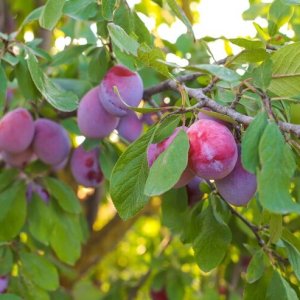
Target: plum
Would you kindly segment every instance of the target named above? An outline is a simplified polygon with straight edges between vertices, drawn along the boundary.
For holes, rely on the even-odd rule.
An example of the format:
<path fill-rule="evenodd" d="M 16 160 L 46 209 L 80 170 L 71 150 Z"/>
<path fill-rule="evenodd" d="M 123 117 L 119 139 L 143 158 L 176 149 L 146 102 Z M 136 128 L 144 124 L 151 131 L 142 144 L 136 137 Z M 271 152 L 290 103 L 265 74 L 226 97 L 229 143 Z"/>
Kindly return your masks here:
<path fill-rule="evenodd" d="M 0 279 L 0 294 L 5 293 L 7 289 L 8 285 L 8 277 L 4 276 L 1 276 Z"/>
<path fill-rule="evenodd" d="M 215 180 L 216 186 L 218 191 L 224 199 L 231 204 L 237 206 L 243 206 L 247 204 L 251 200 L 255 193 L 257 188 L 257 183 L 255 175 L 245 170 L 242 164 L 241 159 L 241 150 L 239 145 L 238 150 L 238 157 L 237 162 L 234 168 L 231 173 L 224 178 L 219 180 Z"/>
<path fill-rule="evenodd" d="M 138 138 L 140 136 L 143 129 L 143 125 L 141 121 L 134 112 L 130 111 L 129 111 L 126 116 L 122 117 L 117 128 L 119 135 L 125 139 L 130 142 L 132 142 Z"/>
<path fill-rule="evenodd" d="M 99 97 L 102 104 L 106 111 L 116 116 L 120 117 L 126 115 L 128 111 L 126 107 L 114 90 L 114 87 L 118 87 L 117 88 L 121 97 L 125 103 L 131 106 L 138 106 L 143 96 L 143 83 L 138 73 L 133 72 L 125 67 L 120 65 L 116 65 L 109 69 L 105 76 L 100 84 L 99 91 Z"/>
<path fill-rule="evenodd" d="M 166 290 L 164 288 L 162 289 L 157 291 L 152 289 L 151 292 L 151 299 L 154 300 L 168 300 L 168 298 Z"/>
<path fill-rule="evenodd" d="M 23 168 L 31 161 L 34 155 L 33 151 L 31 147 L 30 147 L 19 153 L 13 153 L 4 151 L 2 154 L 2 156 L 5 162 L 12 167 Z"/>
<path fill-rule="evenodd" d="M 5 114 L 0 123 L 0 149 L 6 151 L 13 153 L 17 153 L 22 152 L 31 144 L 34 134 L 34 122 L 30 114 L 26 109 L 22 108 L 18 108 Z"/>
<path fill-rule="evenodd" d="M 27 186 L 26 194 L 26 198 L 28 202 L 30 202 L 32 198 L 34 192 L 35 193 L 46 203 L 48 203 L 50 199 L 50 196 L 48 192 L 44 187 L 39 184 L 35 182 L 30 182 Z"/>
<path fill-rule="evenodd" d="M 206 114 L 200 111 L 197 116 L 199 120 L 212 120 L 218 122 L 218 123 L 223 125 L 229 128 L 230 129 L 232 128 L 232 124 L 230 124 L 230 123 L 217 118 Z M 201 108 L 207 111 L 211 111 L 211 109 L 206 107 L 203 107 L 205 108 Z"/>
<path fill-rule="evenodd" d="M 212 120 L 198 120 L 187 131 L 190 143 L 189 156 L 189 165 L 193 172 L 204 179 L 221 179 L 228 175 L 233 169 L 237 161 L 238 152 L 235 140 L 232 134 L 228 128 Z"/>
<path fill-rule="evenodd" d="M 85 151 L 83 147 L 79 145 L 74 151 L 70 162 L 72 175 L 78 183 L 86 187 L 95 187 L 101 183 L 103 179 L 103 174 L 101 170 L 98 157 L 99 157 L 99 149 L 97 148 L 89 151 Z"/>
<path fill-rule="evenodd" d="M 99 87 L 97 86 L 85 94 L 80 103 L 78 109 L 77 114 L 77 118 L 78 126 L 80 130 L 83 135 L 89 138 L 103 138 L 109 135 L 118 125 L 119 119 L 106 111 L 99 100 Z"/>
<path fill-rule="evenodd" d="M 71 147 L 69 137 L 67 132 L 62 126 L 55 122 L 50 120 L 41 118 L 35 121 L 35 133 L 33 141 L 33 148 L 34 152 L 40 160 L 47 164 L 56 165 L 60 163 L 67 158 Z"/>
<path fill-rule="evenodd" d="M 157 144 L 153 144 L 149 145 L 147 153 L 148 166 L 151 167 L 154 162 L 159 156 L 160 154 L 164 152 L 173 141 L 175 138 L 178 132 L 182 129 L 186 131 L 188 129 L 185 127 L 180 127 L 176 128 L 172 135 L 167 138 L 163 141 Z M 174 188 L 178 188 L 182 187 L 188 183 L 195 175 L 189 167 L 187 167 L 183 172 L 180 178 L 176 184 L 175 183 Z"/>
<path fill-rule="evenodd" d="M 155 113 L 146 113 L 148 114 L 143 114 L 143 115 L 141 119 L 142 122 L 150 126 L 157 122 L 158 118 L 158 115 Z"/>
<path fill-rule="evenodd" d="M 202 197 L 204 193 L 201 190 L 199 185 L 204 181 L 203 179 L 197 176 L 195 176 L 186 186 L 188 201 L 189 206 L 192 206 L 196 204 Z"/>

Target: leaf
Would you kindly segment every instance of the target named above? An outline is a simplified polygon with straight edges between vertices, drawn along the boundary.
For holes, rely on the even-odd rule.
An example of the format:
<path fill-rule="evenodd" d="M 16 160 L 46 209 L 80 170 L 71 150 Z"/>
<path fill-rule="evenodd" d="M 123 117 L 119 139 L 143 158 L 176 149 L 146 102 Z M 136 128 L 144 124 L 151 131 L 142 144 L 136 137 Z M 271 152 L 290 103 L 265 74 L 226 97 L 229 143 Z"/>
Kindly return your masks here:
<path fill-rule="evenodd" d="M 172 78 L 172 76 L 169 71 L 167 65 L 161 61 L 165 61 L 165 55 L 163 51 L 161 49 L 157 48 L 150 48 L 149 46 L 145 44 L 141 44 L 141 45 L 138 49 L 138 59 L 144 66 L 152 68 L 156 71 L 168 78 Z"/>
<path fill-rule="evenodd" d="M 272 214 L 271 215 L 269 223 L 270 229 L 270 234 L 269 241 L 274 244 L 280 239 L 282 232 L 283 227 L 282 220 L 282 215 Z"/>
<path fill-rule="evenodd" d="M 280 299 L 283 300 L 298 300 L 297 294 L 296 293 L 285 279 L 275 270 L 274 270 L 272 278 L 268 286 L 267 294 L 266 296 L 266 300 Z"/>
<path fill-rule="evenodd" d="M 253 283 L 260 279 L 263 276 L 265 267 L 264 261 L 264 257 L 265 255 L 263 250 L 261 249 L 259 249 L 254 255 L 251 260 L 249 264 L 247 269 L 247 273 L 246 278 L 248 283 Z"/>
<path fill-rule="evenodd" d="M 253 83 L 254 81 L 255 86 L 263 90 L 264 91 L 266 91 L 270 84 L 272 79 L 272 60 L 268 59 L 267 60 L 263 62 L 260 66 L 254 69 L 252 74 L 253 78 Z"/>
<path fill-rule="evenodd" d="M 299 83 L 300 77 L 300 41 L 292 44 L 284 46 L 273 54 L 272 59 L 273 65 L 272 76 L 272 80 L 269 89 L 272 93 L 282 97 L 291 97 L 296 96 L 300 94 L 300 87 Z"/>
<path fill-rule="evenodd" d="M 40 25 L 44 28 L 50 30 L 52 30 L 61 17 L 63 12 L 63 7 L 65 3 L 65 0 L 48 0 L 42 10 L 39 20 Z"/>
<path fill-rule="evenodd" d="M 67 111 L 72 111 L 76 109 L 78 105 L 78 98 L 73 92 L 65 91 L 60 88 L 50 79 L 43 73 L 38 64 L 38 62 L 34 55 L 28 50 L 28 59 L 27 61 L 29 70 L 33 81 L 36 87 L 49 103 L 59 110 L 69 112 Z"/>
<path fill-rule="evenodd" d="M 192 68 L 203 71 L 203 70 L 208 72 L 221 79 L 228 82 L 235 82 L 240 80 L 240 75 L 239 75 L 234 71 L 225 67 L 220 66 L 216 65 L 204 64 L 200 64 L 198 65 L 193 65 Z"/>
<path fill-rule="evenodd" d="M 144 193 L 144 189 L 148 175 L 147 149 L 157 128 L 152 126 L 152 128 L 129 146 L 119 158 L 113 169 L 110 182 L 110 192 L 112 200 L 121 218 L 125 220 L 135 215 L 138 211 L 142 209 L 149 199 Z"/>
<path fill-rule="evenodd" d="M 94 83 L 97 84 L 103 79 L 110 66 L 110 57 L 106 49 L 104 48 L 99 48 L 101 49 L 96 49 L 93 53 L 90 61 L 88 70 L 89 74 L 89 80 Z"/>
<path fill-rule="evenodd" d="M 102 171 L 104 175 L 107 180 L 110 180 L 111 174 L 114 167 L 119 157 L 119 155 L 117 152 L 117 150 L 113 144 L 103 141 L 102 142 L 100 148 L 100 152 L 99 161 L 101 168 Z"/>
<path fill-rule="evenodd" d="M 0 276 L 6 275 L 6 274 L 10 273 L 11 270 L 13 266 L 13 254 L 10 248 L 8 247 L 0 247 Z"/>
<path fill-rule="evenodd" d="M 57 271 L 53 264 L 50 263 L 45 257 L 34 254 L 33 253 L 21 252 L 20 255 L 22 266 L 23 271 L 36 285 L 45 290 L 52 291 L 56 290 L 59 286 L 59 280 Z"/>
<path fill-rule="evenodd" d="M 9 241 L 18 235 L 24 224 L 26 219 L 26 214 L 27 210 L 25 196 L 25 186 L 22 182 L 17 182 L 14 186 L 14 193 L 9 194 L 11 198 L 4 199 L 7 201 L 11 201 L 9 208 L 5 214 L 0 221 L 0 241 Z"/>
<path fill-rule="evenodd" d="M 153 40 L 154 40 L 151 34 L 145 24 L 140 18 L 136 12 L 132 12 L 134 21 L 134 31 L 137 36 L 138 36 L 138 40 L 140 43 L 144 43 L 150 46 L 153 46 Z M 155 49 L 157 49 L 156 47 Z"/>
<path fill-rule="evenodd" d="M 300 0 L 281 0 L 284 2 L 289 5 L 300 5 Z"/>
<path fill-rule="evenodd" d="M 284 241 L 284 245 L 285 245 L 287 251 L 287 255 L 294 272 L 299 281 L 300 278 L 300 253 L 296 247 L 292 244 L 286 241 Z"/>
<path fill-rule="evenodd" d="M 195 41 L 195 38 L 192 26 L 189 20 L 183 11 L 179 6 L 176 1 L 177 0 L 166 0 L 166 1 L 171 9 L 175 16 L 183 22 L 186 26 L 188 31 L 192 36 Z"/>
<path fill-rule="evenodd" d="M 88 20 L 96 16 L 98 9 L 99 11 L 99 6 L 95 0 L 73 0 L 71 1 L 67 1 L 64 6 L 63 9 L 63 13 L 67 15 L 76 20 Z"/>
<path fill-rule="evenodd" d="M 16 178 L 19 173 L 17 169 L 12 168 L 10 169 L 6 169 L 1 171 L 0 176 L 0 192 L 4 190 L 6 188 L 12 183 L 13 183 L 15 178 Z"/>
<path fill-rule="evenodd" d="M 22 300 L 19 296 L 12 294 L 1 294 L 0 296 L 0 300 Z"/>
<path fill-rule="evenodd" d="M 202 271 L 207 272 L 213 269 L 219 265 L 226 254 L 227 253 L 227 249 L 231 241 L 232 236 L 229 227 L 222 221 L 220 217 L 217 217 L 215 212 L 214 212 L 211 204 L 201 213 L 200 226 L 200 231 L 193 244 L 193 248 L 195 252 L 196 261 Z"/>
<path fill-rule="evenodd" d="M 186 211 L 188 207 L 187 193 L 185 187 L 180 189 L 173 189 L 169 191 L 162 196 L 162 223 L 169 228 L 176 233 L 180 233 L 184 230 L 186 223 L 185 219 L 187 218 Z"/>
<path fill-rule="evenodd" d="M 267 270 L 260 279 L 251 284 L 247 283 L 245 287 L 243 296 L 243 300 L 254 300 L 252 299 L 259 300 L 265 300 L 268 286 L 270 279 L 270 272 L 271 271 Z M 278 299 L 280 298 L 276 298 L 274 299 Z"/>
<path fill-rule="evenodd" d="M 19 57 L 17 56 L 15 56 L 9 53 L 6 53 L 2 58 L 2 60 L 6 62 L 12 66 L 13 67 L 18 64 L 19 60 Z"/>
<path fill-rule="evenodd" d="M 55 220 L 55 216 L 53 214 L 52 206 L 48 205 L 36 194 L 34 194 L 29 204 L 28 222 L 29 226 L 29 230 L 32 235 L 36 239 L 40 242 L 46 245 L 49 245 L 50 238 L 53 228 Z"/>
<path fill-rule="evenodd" d="M 139 43 L 133 38 L 126 33 L 121 27 L 115 24 L 111 23 L 107 25 L 109 33 L 113 43 L 123 52 L 137 56 L 137 51 L 139 47 Z"/>
<path fill-rule="evenodd" d="M 66 49 L 65 49 L 54 56 L 51 63 L 52 66 L 57 66 L 63 64 L 67 64 L 71 61 L 80 59 L 77 57 L 92 45 L 88 44 L 84 44 L 86 45 L 80 45 L 72 46 Z"/>
<path fill-rule="evenodd" d="M 260 48 L 256 49 L 248 49 L 244 50 L 235 56 L 230 62 L 235 64 L 252 63 L 260 62 L 265 60 L 269 55 L 265 49 L 261 49 Z"/>
<path fill-rule="evenodd" d="M 276 0 L 272 2 L 272 3 L 269 10 L 268 21 L 268 31 L 270 35 L 270 36 L 274 36 L 283 25 L 288 22 L 288 21 L 292 15 L 293 11 L 292 7 L 284 3 L 284 1 L 280 0 Z"/>
<path fill-rule="evenodd" d="M 188 158 L 189 142 L 186 132 L 184 130 L 180 130 L 172 142 L 168 147 L 155 161 L 151 167 L 146 183 L 145 188 L 145 194 L 149 196 L 160 195 L 167 191 L 171 188 L 177 183 L 186 167 L 188 162 Z"/>
<path fill-rule="evenodd" d="M 19 28 L 18 32 L 20 32 L 22 28 L 26 25 L 31 22 L 39 19 L 42 12 L 44 8 L 44 6 L 40 6 L 42 7 L 39 7 L 30 12 L 23 21 Z"/>
<path fill-rule="evenodd" d="M 177 115 L 172 115 L 174 116 L 168 116 L 168 117 L 163 123 L 159 124 L 159 130 L 156 131 L 152 141 L 152 143 L 157 143 L 161 142 L 168 137 L 173 133 L 176 127 L 178 127 L 178 125 L 181 119 L 181 116 Z"/>
<path fill-rule="evenodd" d="M 252 173 L 256 173 L 256 169 L 259 165 L 259 152 L 258 148 L 259 142 L 267 125 L 267 117 L 265 113 L 259 113 L 255 118 L 250 124 L 242 138 L 242 146 L 241 150 L 242 158 L 242 163 L 245 169 Z"/>
<path fill-rule="evenodd" d="M 58 202 L 62 209 L 66 211 L 66 212 L 73 213 L 77 214 L 81 212 L 81 207 L 78 199 L 71 187 L 66 184 L 63 182 L 51 177 L 46 177 L 43 181 L 50 195 L 54 197 Z"/>
<path fill-rule="evenodd" d="M 258 40 L 251 40 L 243 38 L 232 38 L 234 39 L 229 39 L 230 42 L 234 44 L 244 48 L 247 49 L 254 50 L 252 49 L 264 48 L 264 43 L 262 41 Z"/>
<path fill-rule="evenodd" d="M 184 299 L 185 291 L 185 283 L 183 279 L 183 273 L 179 271 L 171 270 L 173 271 L 168 272 L 167 277 L 166 284 L 166 288 L 167 294 L 169 299 L 176 300 L 180 300 Z"/>
<path fill-rule="evenodd" d="M 269 123 L 267 126 L 261 138 L 259 145 L 259 155 L 262 168 L 258 173 L 258 190 L 259 200 L 262 206 L 271 212 L 279 214 L 282 214 L 290 212 L 300 212 L 300 204 L 293 202 L 289 192 L 290 184 L 290 180 L 296 167 L 295 161 L 291 149 L 286 145 L 283 137 L 279 129 L 275 123 Z M 280 172 L 274 172 L 275 169 L 280 170 Z"/>
<path fill-rule="evenodd" d="M 0 63 L 0 116 L 2 116 L 4 107 L 6 100 L 7 82 L 7 80 L 5 72 L 3 66 L 2 68 L 1 60 Z"/>
<path fill-rule="evenodd" d="M 116 0 L 102 0 L 102 14 L 105 20 L 112 21 L 113 17 L 113 13 L 115 8 L 116 2 Z"/>

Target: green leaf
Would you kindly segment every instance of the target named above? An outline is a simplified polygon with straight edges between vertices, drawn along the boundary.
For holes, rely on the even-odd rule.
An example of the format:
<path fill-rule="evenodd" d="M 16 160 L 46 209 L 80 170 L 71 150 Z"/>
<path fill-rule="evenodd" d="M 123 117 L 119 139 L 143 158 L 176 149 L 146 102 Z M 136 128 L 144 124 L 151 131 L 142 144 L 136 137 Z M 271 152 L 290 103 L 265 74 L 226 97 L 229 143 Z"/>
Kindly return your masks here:
<path fill-rule="evenodd" d="M 94 0 L 73 0 L 71 1 L 67 1 L 64 6 L 63 9 L 63 13 L 67 15 L 76 20 L 88 20 L 96 16 L 97 12 L 98 10 L 99 12 L 99 7 L 96 1 Z"/>
<path fill-rule="evenodd" d="M 102 0 L 102 14 L 105 20 L 111 21 L 113 18 L 113 14 L 116 4 L 116 0 Z"/>
<path fill-rule="evenodd" d="M 77 214 L 81 212 L 81 207 L 78 199 L 72 188 L 63 182 L 51 177 L 46 177 L 43 181 L 50 195 L 52 195 L 58 202 L 62 209 L 66 211 L 66 212 L 73 213 Z"/>
<path fill-rule="evenodd" d="M 150 46 L 153 46 L 153 38 L 147 27 L 146 28 L 145 24 L 140 18 L 136 12 L 132 12 L 134 20 L 134 31 L 137 36 L 138 36 L 138 40 L 140 43 L 144 43 Z"/>
<path fill-rule="evenodd" d="M 1 294 L 0 296 L 0 300 L 21 300 L 23 299 L 18 296 L 13 294 Z"/>
<path fill-rule="evenodd" d="M 176 0 L 166 0 L 166 1 L 171 9 L 175 16 L 183 22 L 186 26 L 188 31 L 192 36 L 195 41 L 195 38 L 192 26 L 189 20 L 183 11 L 177 3 Z"/>
<path fill-rule="evenodd" d="M 0 176 L 0 192 L 4 190 L 6 188 L 12 183 L 13 183 L 15 179 L 19 173 L 17 169 L 12 168 L 10 169 L 6 169 L 1 171 Z M 0 218 L 1 220 L 1 216 Z"/>
<path fill-rule="evenodd" d="M 274 269 L 273 275 L 268 287 L 266 298 L 266 300 L 272 300 L 276 299 L 287 300 L 298 300 L 297 294 L 296 293 L 285 279 L 275 270 Z"/>
<path fill-rule="evenodd" d="M 245 169 L 252 173 L 256 173 L 256 169 L 259 165 L 259 154 L 258 145 L 260 140 L 267 125 L 267 117 L 265 113 L 259 113 L 251 123 L 247 129 L 245 133 L 242 138 L 242 152 L 241 150 L 242 158 L 242 163 Z"/>
<path fill-rule="evenodd" d="M 300 5 L 300 0 L 281 0 L 285 3 L 291 5 Z"/>
<path fill-rule="evenodd" d="M 270 36 L 274 36 L 277 33 L 281 26 L 288 22 L 293 12 L 293 8 L 290 6 L 284 3 L 284 1 L 280 0 L 276 0 L 272 2 L 272 3 L 269 10 L 268 23 L 268 31 L 270 35 Z"/>
<path fill-rule="evenodd" d="M 107 180 L 110 180 L 112 171 L 119 157 L 117 150 L 113 144 L 103 141 L 102 142 L 100 148 L 100 152 L 99 161 L 101 168 L 102 171 L 104 175 Z"/>
<path fill-rule="evenodd" d="M 40 25 L 44 28 L 50 30 L 52 30 L 61 17 L 63 12 L 63 8 L 65 1 L 66 0 L 48 0 L 43 9 L 40 16 L 39 21 Z"/>
<path fill-rule="evenodd" d="M 3 111 L 6 100 L 7 80 L 6 75 L 3 67 L 2 66 L 1 61 L 0 60 L 0 117 L 3 113 Z"/>
<path fill-rule="evenodd" d="M 248 63 L 254 63 L 263 61 L 270 55 L 265 51 L 267 50 L 263 49 L 257 48 L 259 49 L 248 49 L 244 50 L 238 54 L 232 59 L 231 63 L 239 64 Z"/>
<path fill-rule="evenodd" d="M 272 79 L 272 60 L 268 59 L 262 63 L 259 67 L 255 68 L 252 74 L 253 78 L 253 83 L 254 81 L 255 86 L 263 90 L 264 91 L 266 91 L 270 84 Z"/>
<path fill-rule="evenodd" d="M 212 204 L 201 213 L 200 226 L 200 230 L 199 234 L 193 244 L 193 248 L 195 252 L 196 261 L 199 266 L 201 270 L 207 272 L 213 269 L 219 265 L 223 259 L 227 252 L 227 249 L 231 241 L 232 236 L 229 228 L 213 210 Z"/>
<path fill-rule="evenodd" d="M 105 48 L 100 48 L 95 50 L 92 55 L 91 58 L 89 65 L 88 72 L 89 70 L 89 77 L 90 81 L 96 84 L 100 84 L 99 83 L 104 77 L 110 66 L 110 58 L 109 54 Z"/>
<path fill-rule="evenodd" d="M 11 249 L 8 247 L 0 247 L 0 276 L 6 275 L 6 274 L 10 273 L 11 270 L 13 266 L 13 255 Z"/>
<path fill-rule="evenodd" d="M 57 271 L 53 264 L 50 263 L 45 257 L 34 254 L 33 253 L 21 252 L 20 257 L 22 265 L 23 272 L 38 286 L 43 289 L 50 291 L 56 290 L 59 286 L 59 279 Z"/>
<path fill-rule="evenodd" d="M 51 63 L 52 66 L 57 66 L 63 64 L 67 64 L 71 61 L 80 59 L 77 57 L 92 45 L 88 44 L 84 44 L 86 45 L 80 45 L 72 46 L 66 49 L 65 49 L 54 56 Z"/>
<path fill-rule="evenodd" d="M 1 227 L 0 236 L 0 241 L 8 241 L 12 239 L 19 233 L 23 226 L 25 222 L 26 216 L 26 209 L 27 211 L 25 196 L 25 184 L 18 182 L 13 186 L 14 190 L 13 192 L 11 191 L 7 194 L 7 198 L 0 200 L 3 204 L 3 201 L 9 201 L 10 204 L 4 216 L 1 211 L 2 217 L 0 220 L 0 229 Z"/>
<path fill-rule="evenodd" d="M 78 216 L 69 214 L 64 212 L 58 207 L 56 207 L 55 203 L 51 203 L 54 207 L 56 219 L 52 232 L 50 239 L 51 246 L 59 259 L 68 264 L 73 265 L 77 260 L 80 256 L 81 250 L 81 243 L 83 240 L 83 235 L 81 226 L 80 221 Z"/>
<path fill-rule="evenodd" d="M 251 260 L 249 264 L 247 269 L 247 273 L 246 278 L 248 283 L 253 283 L 260 279 L 263 276 L 265 267 L 264 261 L 264 257 L 265 255 L 263 250 L 261 249 L 259 249 L 254 255 Z"/>
<path fill-rule="evenodd" d="M 282 220 L 282 215 L 272 214 L 271 215 L 269 223 L 270 229 L 270 234 L 269 241 L 274 244 L 280 239 L 282 232 L 283 227 Z"/>
<path fill-rule="evenodd" d="M 177 126 L 178 128 L 178 125 L 181 119 L 181 116 L 177 115 L 172 115 L 174 116 L 169 116 L 163 123 L 159 124 L 159 129 L 156 131 L 152 141 L 152 143 L 157 143 L 161 142 L 171 135 L 174 131 Z"/>
<path fill-rule="evenodd" d="M 172 270 L 167 274 L 166 287 L 167 294 L 169 299 L 176 300 L 181 300 L 185 298 L 184 296 L 185 294 L 185 283 L 183 279 L 183 275 L 184 273 L 178 271 Z"/>
<path fill-rule="evenodd" d="M 217 65 L 204 64 L 201 64 L 197 65 L 193 65 L 192 68 L 197 70 L 206 71 L 219 78 L 225 81 L 230 82 L 235 82 L 240 80 L 240 75 L 239 75 L 234 71 L 225 67 Z"/>
<path fill-rule="evenodd" d="M 76 109 L 78 105 L 78 98 L 75 94 L 71 92 L 67 92 L 58 87 L 53 81 L 46 76 L 40 68 L 37 60 L 35 56 L 28 50 L 28 62 L 27 60 L 29 70 L 33 81 L 36 87 L 49 103 L 59 110 L 69 112 L 67 111 L 72 111 Z"/>
<path fill-rule="evenodd" d="M 12 66 L 13 67 L 18 64 L 19 60 L 19 57 L 17 56 L 15 56 L 10 53 L 6 53 L 2 58 L 2 60 L 6 62 Z"/>
<path fill-rule="evenodd" d="M 159 156 L 151 167 L 146 183 L 145 188 L 145 194 L 149 196 L 160 195 L 167 191 L 171 188 L 177 183 L 186 167 L 188 162 L 188 158 L 189 142 L 186 132 L 184 130 L 180 130 L 172 142 L 165 151 L 161 154 Z"/>
<path fill-rule="evenodd" d="M 31 22 L 39 19 L 42 12 L 44 8 L 44 6 L 40 6 L 42 7 L 39 7 L 30 12 L 26 17 L 22 23 L 19 28 L 19 31 L 17 32 L 20 32 L 22 28 L 26 25 Z"/>
<path fill-rule="evenodd" d="M 148 175 L 147 149 L 152 140 L 153 135 L 156 131 L 156 127 L 152 127 L 152 128 L 129 146 L 123 153 L 118 160 L 112 172 L 110 183 L 110 192 L 112 200 L 121 218 L 127 219 L 133 216 L 144 207 L 148 200 L 148 197 L 144 195 L 144 189 Z M 124 178 L 128 178 L 125 181 Z"/>
<path fill-rule="evenodd" d="M 121 27 L 115 24 L 111 23 L 107 25 L 109 33 L 113 43 L 123 52 L 137 56 L 137 51 L 139 47 L 139 43 L 133 38 L 126 33 Z"/>
<path fill-rule="evenodd" d="M 162 62 L 165 61 L 165 55 L 164 53 L 161 49 L 157 48 L 150 48 L 149 46 L 145 44 L 141 44 L 141 45 L 138 50 L 138 59 L 144 66 L 153 68 L 156 71 L 168 78 L 172 78 L 172 76 L 169 71 L 167 65 Z"/>
<path fill-rule="evenodd" d="M 272 93 L 282 97 L 291 97 L 296 96 L 300 94 L 300 87 L 299 83 L 300 75 L 299 68 L 300 70 L 300 41 L 283 47 L 274 53 L 272 57 L 273 65 L 272 76 L 272 80 L 269 89 Z"/>
<path fill-rule="evenodd" d="M 258 173 L 258 190 L 259 200 L 262 206 L 272 212 L 280 214 L 291 212 L 300 212 L 300 204 L 293 202 L 289 192 L 290 184 L 290 180 L 293 175 L 296 166 L 292 151 L 286 144 L 284 139 L 279 129 L 275 123 L 269 123 L 267 126 L 261 138 L 259 145 L 259 155 L 262 168 Z M 274 172 L 275 169 L 280 170 L 280 172 Z"/>
<path fill-rule="evenodd" d="M 290 262 L 294 272 L 298 279 L 300 279 L 300 253 L 296 247 L 293 244 L 286 241 L 284 241 L 284 244 L 286 248 L 287 252 L 288 258 Z"/>
<path fill-rule="evenodd" d="M 181 233 L 185 226 L 186 222 L 186 211 L 188 207 L 187 195 L 185 187 L 180 189 L 173 189 L 169 191 L 162 196 L 162 223 L 169 228 L 176 233 Z"/>
<path fill-rule="evenodd" d="M 270 279 L 270 274 L 269 270 L 267 270 L 260 279 L 251 284 L 247 283 L 244 290 L 243 300 L 254 300 L 252 299 L 259 300 L 265 300 L 268 286 Z M 280 298 L 276 298 L 274 299 L 278 299 Z"/>
<path fill-rule="evenodd" d="M 15 68 L 16 72 L 15 72 L 19 87 L 21 92 L 26 100 L 28 100 L 37 99 L 39 94 L 38 90 L 36 88 L 34 83 L 32 79 L 26 62 L 24 58 L 20 56 L 19 62 L 16 66 Z"/>
<path fill-rule="evenodd" d="M 262 41 L 258 40 L 251 40 L 243 38 L 232 38 L 234 39 L 229 39 L 230 42 L 234 44 L 244 48 L 247 49 L 254 50 L 252 49 L 264 48 L 264 43 Z"/>
<path fill-rule="evenodd" d="M 52 208 L 52 206 L 48 205 L 36 194 L 34 194 L 29 204 L 28 222 L 29 226 L 29 230 L 33 237 L 43 244 L 48 245 L 50 240 L 51 233 L 53 229 L 55 218 Z"/>

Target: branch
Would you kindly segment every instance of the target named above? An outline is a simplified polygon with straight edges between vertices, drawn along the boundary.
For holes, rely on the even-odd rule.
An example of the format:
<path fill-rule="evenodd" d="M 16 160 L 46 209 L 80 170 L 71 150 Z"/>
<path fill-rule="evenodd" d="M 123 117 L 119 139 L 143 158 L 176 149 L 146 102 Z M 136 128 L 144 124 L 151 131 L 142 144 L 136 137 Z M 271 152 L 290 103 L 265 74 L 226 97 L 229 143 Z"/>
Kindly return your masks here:
<path fill-rule="evenodd" d="M 195 98 L 199 103 L 189 109 L 192 110 L 198 107 L 202 107 L 204 106 L 210 108 L 214 111 L 228 116 L 234 120 L 245 125 L 249 125 L 253 120 L 254 118 L 240 113 L 229 107 L 222 106 L 204 94 L 203 90 L 206 89 L 196 88 L 198 89 L 193 88 L 185 87 L 186 91 L 190 97 Z M 187 75 L 181 76 L 176 79 L 179 81 L 170 80 L 166 80 L 155 86 L 145 89 L 144 94 L 148 97 L 152 97 L 150 96 L 167 90 L 171 90 L 178 91 L 178 82 L 183 82 L 192 80 L 198 77 L 200 73 L 194 73 Z M 279 128 L 284 132 L 288 133 L 292 133 L 299 137 L 300 137 L 300 125 L 297 125 L 285 122 L 279 121 L 278 124 Z"/>

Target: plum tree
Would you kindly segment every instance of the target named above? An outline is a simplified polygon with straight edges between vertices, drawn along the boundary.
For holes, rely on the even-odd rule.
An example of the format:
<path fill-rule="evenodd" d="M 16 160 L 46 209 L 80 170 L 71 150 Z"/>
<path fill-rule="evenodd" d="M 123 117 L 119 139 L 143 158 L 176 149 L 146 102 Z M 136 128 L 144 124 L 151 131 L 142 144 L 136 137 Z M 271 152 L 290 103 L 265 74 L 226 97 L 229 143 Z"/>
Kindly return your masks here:
<path fill-rule="evenodd" d="M 111 68 L 106 74 L 104 78 L 100 84 L 99 91 L 99 97 L 102 104 L 105 109 L 110 113 L 116 116 L 122 117 L 126 115 L 128 110 L 124 104 L 114 90 L 116 86 L 122 99 L 125 103 L 131 106 L 138 106 L 138 105 L 142 99 L 143 93 L 143 83 L 141 78 L 138 73 L 132 71 L 125 67 L 120 65 L 116 65 Z"/>
<path fill-rule="evenodd" d="M 241 159 L 241 149 L 239 145 L 238 150 L 238 157 L 237 162 L 234 168 L 230 174 L 223 178 L 215 181 L 216 185 L 218 191 L 225 200 L 230 203 L 236 206 L 242 206 L 247 204 L 251 200 L 255 193 L 257 188 L 256 175 L 252 174 L 245 170 L 242 164 Z"/>
<path fill-rule="evenodd" d="M 1 278 L 0 276 L 0 294 L 5 293 L 6 290 L 8 286 L 8 278 L 6 276 L 2 276 Z"/>
<path fill-rule="evenodd" d="M 72 155 L 70 163 L 71 169 L 72 174 L 77 182 L 82 185 L 86 187 L 95 187 L 100 184 L 103 179 L 103 174 L 100 167 L 99 160 L 99 148 L 94 148 L 93 150 L 85 151 L 83 147 L 79 145 L 74 151 Z"/>
<path fill-rule="evenodd" d="M 203 193 L 200 188 L 200 184 L 204 181 L 203 179 L 197 176 L 195 176 L 186 186 L 187 194 L 188 198 L 188 202 L 189 206 L 193 206 L 194 205 L 202 198 L 203 194 Z"/>
<path fill-rule="evenodd" d="M 31 147 L 30 147 L 19 153 L 13 153 L 5 151 L 2 152 L 2 156 L 5 162 L 11 166 L 20 168 L 24 168 L 31 160 L 33 157 L 33 151 Z"/>
<path fill-rule="evenodd" d="M 233 169 L 236 163 L 238 154 L 236 143 L 233 136 L 228 128 L 212 120 L 198 120 L 187 131 L 190 143 L 189 156 L 189 167 L 200 177 L 207 179 L 221 179 L 228 175 Z"/>
<path fill-rule="evenodd" d="M 47 164 L 56 165 L 60 163 L 67 158 L 71 147 L 69 138 L 67 133 L 65 129 L 57 123 L 53 121 L 46 119 L 40 118 L 35 121 L 35 133 L 33 141 L 33 148 L 34 152 L 40 160 Z"/>
<path fill-rule="evenodd" d="M 148 147 L 147 154 L 147 158 L 149 167 L 151 167 L 154 162 L 159 156 L 161 154 L 166 150 L 173 141 L 180 130 L 187 130 L 187 127 L 182 126 L 175 129 L 171 136 L 170 136 L 161 142 L 157 144 L 152 144 Z M 187 166 L 187 167 L 183 172 L 180 178 L 176 184 L 175 183 L 174 188 L 179 188 L 185 186 L 195 175 L 193 171 Z"/>
<path fill-rule="evenodd" d="M 92 138 L 103 138 L 107 136 L 117 127 L 119 120 L 117 117 L 109 113 L 103 108 L 102 104 L 99 100 L 99 87 L 97 86 L 85 94 L 80 103 L 78 109 L 77 114 L 77 118 L 78 126 L 82 134 L 87 137 Z"/>
<path fill-rule="evenodd" d="M 130 142 L 132 142 L 138 138 L 141 134 L 143 127 L 143 125 L 141 121 L 134 112 L 130 111 L 128 111 L 127 115 L 121 118 L 119 124 L 117 128 L 119 135 L 125 139 Z"/>
<path fill-rule="evenodd" d="M 26 109 L 22 108 L 18 108 L 9 112 L 1 119 L 0 124 L 0 149 L 6 151 L 14 153 L 18 153 L 23 151 L 28 148 L 32 141 L 34 134 L 34 123 L 32 118 L 30 114 Z"/>

